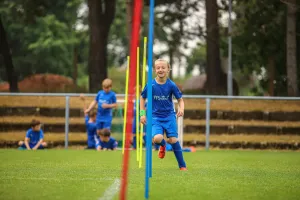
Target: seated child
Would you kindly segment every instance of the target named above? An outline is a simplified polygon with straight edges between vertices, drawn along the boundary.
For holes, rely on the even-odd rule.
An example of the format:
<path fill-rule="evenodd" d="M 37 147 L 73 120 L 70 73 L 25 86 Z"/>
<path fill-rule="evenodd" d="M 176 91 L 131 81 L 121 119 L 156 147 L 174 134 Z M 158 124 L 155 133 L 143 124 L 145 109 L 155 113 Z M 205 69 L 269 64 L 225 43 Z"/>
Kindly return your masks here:
<path fill-rule="evenodd" d="M 25 139 L 25 141 L 19 141 L 19 145 L 21 149 L 34 150 L 40 149 L 44 149 L 47 145 L 46 142 L 43 141 L 44 137 L 44 134 L 41 128 L 41 124 L 40 121 L 33 119 L 31 123 L 31 128 L 27 131 Z"/>
<path fill-rule="evenodd" d="M 111 138 L 111 133 L 109 129 L 102 129 L 104 130 L 100 131 L 100 140 L 98 140 L 96 144 L 96 148 L 98 151 L 105 150 L 116 150 L 118 144 L 116 140 L 112 137 Z"/>
<path fill-rule="evenodd" d="M 87 134 L 87 148 L 85 149 L 93 149 L 93 151 L 96 147 L 96 142 L 99 138 L 99 136 L 97 134 L 96 117 L 96 112 L 93 110 L 92 110 L 88 113 L 89 114 L 85 113 L 85 122 Z M 83 111 L 85 111 L 86 110 L 85 99 L 84 95 L 82 94 L 81 93 L 80 98 L 84 103 Z"/>

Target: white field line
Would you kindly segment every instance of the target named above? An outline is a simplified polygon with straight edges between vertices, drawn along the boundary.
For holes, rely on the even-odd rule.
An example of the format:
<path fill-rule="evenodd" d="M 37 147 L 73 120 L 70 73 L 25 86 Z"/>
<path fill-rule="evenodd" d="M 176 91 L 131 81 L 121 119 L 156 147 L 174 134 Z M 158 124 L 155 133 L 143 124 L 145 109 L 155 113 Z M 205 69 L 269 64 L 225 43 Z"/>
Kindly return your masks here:
<path fill-rule="evenodd" d="M 119 191 L 120 187 L 120 179 L 115 179 L 115 180 L 112 184 L 111 186 L 106 189 L 102 197 L 101 197 L 97 200 L 112 200 L 116 193 Z"/>
<path fill-rule="evenodd" d="M 6 177 L 1 177 L 2 180 L 33 180 L 54 181 L 108 181 L 115 180 L 112 178 L 65 178 L 63 179 L 59 178 L 43 177 L 20 177 L 8 176 L 4 176 Z"/>

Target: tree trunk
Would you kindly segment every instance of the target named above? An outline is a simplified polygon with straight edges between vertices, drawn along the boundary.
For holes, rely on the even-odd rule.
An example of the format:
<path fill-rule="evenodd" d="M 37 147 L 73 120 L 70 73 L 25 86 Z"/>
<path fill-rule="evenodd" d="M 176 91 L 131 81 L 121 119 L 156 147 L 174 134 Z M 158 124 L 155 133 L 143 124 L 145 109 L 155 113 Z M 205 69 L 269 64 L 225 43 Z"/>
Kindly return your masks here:
<path fill-rule="evenodd" d="M 288 96 L 298 96 L 298 92 L 297 77 L 297 71 L 296 50 L 296 9 L 297 11 L 296 4 L 296 0 L 290 0 L 288 4 L 287 5 L 287 30 L 286 34 L 287 46 L 287 84 Z"/>
<path fill-rule="evenodd" d="M 89 69 L 89 88 L 90 92 L 96 92 L 102 88 L 102 81 L 108 76 L 107 63 L 107 46 L 109 30 L 115 16 L 115 12 L 116 0 L 88 0 L 89 14 L 90 43 L 88 67 Z"/>
<path fill-rule="evenodd" d="M 219 36 L 218 15 L 218 11 L 217 0 L 206 0 L 206 21 L 207 35 L 206 39 L 207 47 L 206 51 L 207 53 L 207 64 L 206 69 L 207 79 L 205 88 L 209 94 L 226 94 L 226 76 L 221 68 L 220 56 L 219 41 Z"/>
<path fill-rule="evenodd" d="M 126 6 L 127 22 L 127 33 L 128 41 L 130 41 L 132 22 L 132 8 L 133 10 L 132 6 L 133 6 L 132 0 L 126 0 Z M 131 42 L 127 43 L 130 44 L 130 43 Z M 129 46 L 128 49 L 130 48 Z"/>
<path fill-rule="evenodd" d="M 169 62 L 171 69 L 170 73 L 169 74 L 169 78 L 172 79 L 173 77 L 173 49 L 170 48 L 169 51 Z"/>
<path fill-rule="evenodd" d="M 73 79 L 76 92 L 77 90 L 77 85 L 78 69 L 78 52 L 77 47 L 74 47 L 73 56 Z"/>
<path fill-rule="evenodd" d="M 3 57 L 4 63 L 6 69 L 7 79 L 9 83 L 10 92 L 18 92 L 18 81 L 17 76 L 15 72 L 12 60 L 12 58 L 6 35 L 6 33 L 3 24 L 2 25 L 1 14 L 0 16 L 0 55 L 4 56 Z"/>
<path fill-rule="evenodd" d="M 274 96 L 274 88 L 275 72 L 275 61 L 273 56 L 269 56 L 268 61 L 268 92 L 269 96 Z"/>

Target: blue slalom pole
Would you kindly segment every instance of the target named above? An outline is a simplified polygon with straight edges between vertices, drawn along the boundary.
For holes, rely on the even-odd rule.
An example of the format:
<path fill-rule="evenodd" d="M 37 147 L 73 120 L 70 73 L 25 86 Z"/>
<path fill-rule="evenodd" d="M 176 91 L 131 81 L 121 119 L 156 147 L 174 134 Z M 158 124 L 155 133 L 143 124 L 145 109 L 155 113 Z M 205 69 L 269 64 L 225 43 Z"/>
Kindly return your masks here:
<path fill-rule="evenodd" d="M 147 57 L 148 67 L 147 91 L 147 111 L 149 112 L 146 112 L 147 125 L 146 138 L 147 136 L 146 145 L 146 161 L 145 180 L 145 198 L 148 199 L 149 197 L 149 179 L 152 175 L 152 141 L 152 89 L 152 81 L 153 51 L 153 43 L 154 21 L 154 8 L 155 0 L 150 0 L 149 13 L 149 22 L 148 43 L 148 53 Z"/>

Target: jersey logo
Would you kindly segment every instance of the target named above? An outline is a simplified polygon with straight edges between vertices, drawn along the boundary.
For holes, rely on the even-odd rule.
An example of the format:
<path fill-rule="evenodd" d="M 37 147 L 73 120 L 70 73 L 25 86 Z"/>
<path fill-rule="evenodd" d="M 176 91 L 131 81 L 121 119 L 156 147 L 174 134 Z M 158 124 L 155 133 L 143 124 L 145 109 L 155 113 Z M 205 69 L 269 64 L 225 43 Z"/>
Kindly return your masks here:
<path fill-rule="evenodd" d="M 164 100 L 164 101 L 169 99 L 169 95 L 167 96 L 163 96 L 165 95 L 160 96 L 154 95 L 153 99 L 154 97 L 154 100 L 159 100 L 160 101 Z"/>

